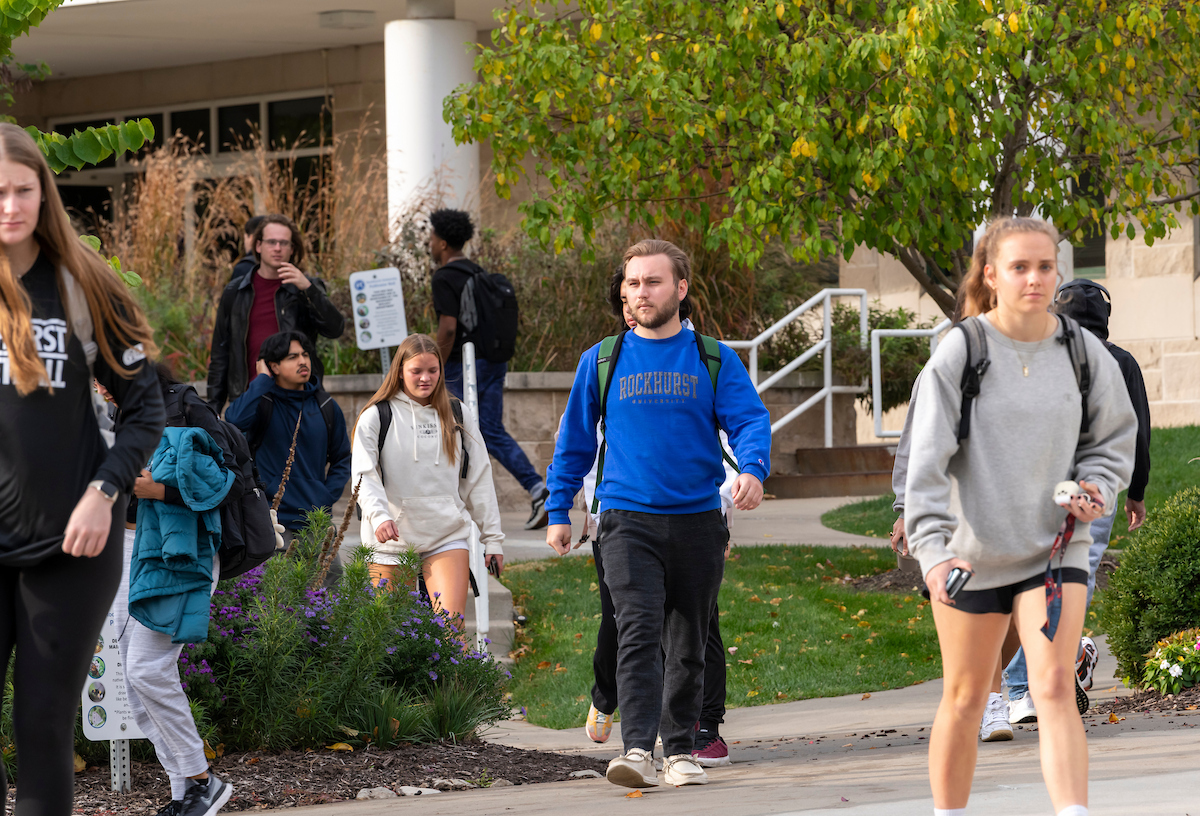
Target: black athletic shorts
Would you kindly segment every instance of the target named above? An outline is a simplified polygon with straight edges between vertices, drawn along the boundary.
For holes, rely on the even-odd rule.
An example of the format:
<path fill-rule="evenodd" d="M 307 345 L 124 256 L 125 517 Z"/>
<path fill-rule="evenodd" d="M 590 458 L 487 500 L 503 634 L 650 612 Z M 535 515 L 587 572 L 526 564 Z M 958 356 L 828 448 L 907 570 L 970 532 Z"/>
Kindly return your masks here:
<path fill-rule="evenodd" d="M 959 591 L 955 598 L 955 608 L 960 611 L 976 614 L 994 613 L 1011 614 L 1015 596 L 1023 592 L 1044 588 L 1045 572 L 1010 585 L 975 591 L 964 589 Z M 1074 568 L 1061 568 L 1061 578 L 1063 583 L 1087 584 L 1089 576 L 1088 570 Z"/>

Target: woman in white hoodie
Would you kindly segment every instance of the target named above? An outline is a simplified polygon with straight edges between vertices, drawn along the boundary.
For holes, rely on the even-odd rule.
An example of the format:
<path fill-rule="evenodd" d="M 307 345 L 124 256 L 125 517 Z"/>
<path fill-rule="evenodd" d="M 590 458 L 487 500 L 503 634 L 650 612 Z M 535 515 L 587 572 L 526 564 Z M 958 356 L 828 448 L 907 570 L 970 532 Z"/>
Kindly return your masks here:
<path fill-rule="evenodd" d="M 443 364 L 436 342 L 427 335 L 413 334 L 402 343 L 385 381 L 358 417 L 352 441 L 352 480 L 362 479 L 358 502 L 362 512 L 362 541 L 375 547 L 370 574 L 378 582 L 392 582 L 401 551 L 411 550 L 421 554 L 423 575 L 432 602 L 454 619 L 464 613 L 470 578 L 468 546 L 472 520 L 479 528 L 486 559 L 498 575 L 503 566 L 502 533 L 489 456 L 475 420 L 465 414 L 460 427 L 442 376 Z M 380 442 L 381 404 L 390 406 L 391 422 L 384 439 Z"/>

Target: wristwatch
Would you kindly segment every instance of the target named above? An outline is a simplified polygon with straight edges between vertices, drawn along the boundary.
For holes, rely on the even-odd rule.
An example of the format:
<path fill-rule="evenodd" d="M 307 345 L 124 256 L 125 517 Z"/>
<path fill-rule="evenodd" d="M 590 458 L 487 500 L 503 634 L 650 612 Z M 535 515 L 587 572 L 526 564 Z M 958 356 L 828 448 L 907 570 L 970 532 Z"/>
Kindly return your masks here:
<path fill-rule="evenodd" d="M 87 487 L 97 489 L 109 503 L 114 503 L 119 495 L 119 490 L 116 486 L 109 482 L 101 480 L 94 480 L 88 483 Z"/>

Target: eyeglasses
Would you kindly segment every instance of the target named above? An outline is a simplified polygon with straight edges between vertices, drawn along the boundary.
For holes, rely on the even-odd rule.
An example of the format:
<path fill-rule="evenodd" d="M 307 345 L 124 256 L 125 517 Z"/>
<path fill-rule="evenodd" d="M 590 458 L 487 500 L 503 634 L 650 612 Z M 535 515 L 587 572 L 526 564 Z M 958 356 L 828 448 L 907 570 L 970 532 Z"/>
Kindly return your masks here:
<path fill-rule="evenodd" d="M 263 240 L 261 243 L 268 247 L 282 248 L 291 246 L 291 240 Z"/>

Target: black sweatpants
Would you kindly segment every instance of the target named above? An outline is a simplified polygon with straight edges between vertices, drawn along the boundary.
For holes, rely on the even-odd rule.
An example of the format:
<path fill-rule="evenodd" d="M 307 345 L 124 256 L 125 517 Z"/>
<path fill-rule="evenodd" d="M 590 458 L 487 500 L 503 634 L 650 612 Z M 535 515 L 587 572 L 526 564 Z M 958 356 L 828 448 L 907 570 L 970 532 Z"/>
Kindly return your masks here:
<path fill-rule="evenodd" d="M 600 712 L 611 715 L 619 708 L 616 677 L 617 671 L 617 629 L 611 595 L 605 582 L 601 542 L 598 538 L 591 543 L 597 573 L 602 612 L 593 661 L 594 681 L 591 695 L 593 704 Z M 706 645 L 702 703 L 699 721 L 714 730 L 724 721 L 727 678 L 724 647 L 719 625 L 719 606 L 715 603 L 709 621 Z"/>
<path fill-rule="evenodd" d="M 653 753 L 656 735 L 662 734 L 665 756 L 692 753 L 696 725 L 700 715 L 708 627 L 723 576 L 725 547 L 730 534 L 719 509 L 695 514 L 652 514 L 622 510 L 606 510 L 601 514 L 599 536 L 604 548 L 605 581 L 611 594 L 618 635 L 617 680 L 625 753 L 636 747 Z"/>
<path fill-rule="evenodd" d="M 108 541 L 103 551 L 95 558 L 75 557 L 60 552 L 33 567 L 0 567 L 0 678 L 4 677 L 15 645 L 17 653 L 14 675 L 13 721 L 20 773 L 15 816 L 69 816 L 73 811 L 75 725 L 86 675 L 105 619 L 121 582 L 126 498 L 116 502 Z M 0 813 L 7 800 L 7 781 L 0 765 Z"/>

